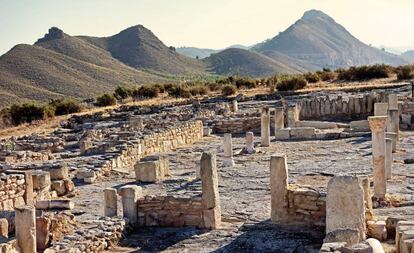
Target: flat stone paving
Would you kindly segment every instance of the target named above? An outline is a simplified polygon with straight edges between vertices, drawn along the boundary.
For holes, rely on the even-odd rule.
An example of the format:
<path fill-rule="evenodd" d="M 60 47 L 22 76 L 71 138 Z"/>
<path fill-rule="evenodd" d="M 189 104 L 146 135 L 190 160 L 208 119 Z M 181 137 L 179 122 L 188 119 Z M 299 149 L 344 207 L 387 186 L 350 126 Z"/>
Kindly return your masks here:
<path fill-rule="evenodd" d="M 330 178 L 335 175 L 371 175 L 371 142 L 369 137 L 319 141 L 310 141 L 272 142 L 269 148 L 257 148 L 258 153 L 251 155 L 242 155 L 238 154 L 245 144 L 244 136 L 233 137 L 234 158 L 236 165 L 232 168 L 221 168 L 223 151 L 222 138 L 214 135 L 206 138 L 192 146 L 180 148 L 169 154 L 171 176 L 162 183 L 154 184 L 137 184 L 143 187 L 144 194 L 153 195 L 172 195 L 187 196 L 201 194 L 200 181 L 194 178 L 202 151 L 210 149 L 216 150 L 218 155 L 219 186 L 222 210 L 223 229 L 212 231 L 204 231 L 193 228 L 141 228 L 122 241 L 121 246 L 109 252 L 152 252 L 156 251 L 175 252 L 318 252 L 323 238 L 323 231 L 313 231 L 301 227 L 288 229 L 279 227 L 270 223 L 270 202 L 269 163 L 270 155 L 277 153 L 287 153 L 289 172 L 289 183 L 308 184 L 324 192 Z M 78 219 L 87 221 L 103 213 L 103 189 L 107 187 L 118 188 L 126 184 L 135 184 L 135 180 L 133 175 L 113 175 L 91 185 L 78 185 L 79 195 L 74 198 Z M 403 132 L 399 150 L 394 156 L 393 170 L 394 176 L 388 187 L 390 194 L 399 194 L 411 202 L 413 194 L 414 164 L 404 164 L 403 159 L 412 157 L 414 138 L 414 132 Z M 414 208 L 409 206 L 398 208 L 376 209 L 375 213 L 381 218 L 390 216 L 414 219 Z M 256 146 L 260 146 L 260 137 L 255 137 Z"/>

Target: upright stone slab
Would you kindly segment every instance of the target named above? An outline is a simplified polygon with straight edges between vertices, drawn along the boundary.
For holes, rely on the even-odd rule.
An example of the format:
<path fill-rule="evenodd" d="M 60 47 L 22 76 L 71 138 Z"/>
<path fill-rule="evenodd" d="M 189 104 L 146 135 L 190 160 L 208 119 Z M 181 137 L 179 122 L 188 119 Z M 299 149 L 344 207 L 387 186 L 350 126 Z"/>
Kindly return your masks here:
<path fill-rule="evenodd" d="M 329 181 L 328 185 L 326 201 L 326 234 L 342 229 L 353 229 L 358 231 L 360 242 L 366 239 L 365 231 L 365 215 L 364 192 L 361 183 L 357 177 L 347 176 L 338 176 L 333 178 Z"/>
<path fill-rule="evenodd" d="M 269 147 L 270 145 L 270 109 L 266 107 L 263 107 L 261 111 L 261 145 L 264 147 Z"/>
<path fill-rule="evenodd" d="M 117 216 L 118 212 L 117 207 L 118 207 L 117 202 L 117 193 L 116 189 L 112 188 L 106 188 L 104 191 L 104 215 L 108 217 L 112 217 Z"/>
<path fill-rule="evenodd" d="M 388 109 L 391 110 L 398 110 L 398 95 L 396 94 L 389 94 L 388 97 Z"/>
<path fill-rule="evenodd" d="M 372 197 L 370 187 L 370 181 L 369 177 L 366 177 L 361 180 L 364 192 L 365 210 L 366 210 L 365 215 L 366 220 L 372 220 L 374 217 L 373 210 Z"/>
<path fill-rule="evenodd" d="M 393 161 L 392 148 L 392 139 L 388 138 L 386 138 L 385 157 L 385 176 L 387 180 L 392 178 L 392 165 Z"/>
<path fill-rule="evenodd" d="M 397 109 L 389 109 L 388 112 L 388 117 L 387 130 L 388 132 L 392 132 L 397 134 L 397 141 L 398 143 L 399 135 L 399 110 Z"/>
<path fill-rule="evenodd" d="M 138 186 L 134 185 L 128 185 L 120 188 L 120 194 L 122 198 L 123 214 L 124 217 L 128 219 L 131 224 L 134 225 L 137 223 L 138 219 L 138 210 L 137 201 L 140 196 L 141 198 L 142 192 L 142 188 Z"/>
<path fill-rule="evenodd" d="M 234 99 L 233 101 L 232 99 L 232 111 L 234 112 L 238 112 L 238 101 Z"/>
<path fill-rule="evenodd" d="M 369 123 L 372 134 L 372 156 L 374 177 L 374 196 L 378 198 L 385 198 L 386 190 L 385 164 L 385 145 L 386 147 L 385 138 L 385 131 L 387 119 L 387 116 L 373 116 L 368 118 Z"/>
<path fill-rule="evenodd" d="M 281 223 L 286 222 L 287 216 L 287 202 L 288 180 L 288 172 L 286 155 L 277 154 L 270 157 L 270 175 L 271 197 L 271 218 L 272 222 L 277 223 Z"/>
<path fill-rule="evenodd" d="M 374 116 L 387 116 L 388 107 L 388 103 L 375 103 L 374 106 Z"/>
<path fill-rule="evenodd" d="M 232 137 L 231 133 L 225 133 L 223 139 L 224 154 L 223 161 L 223 166 L 226 167 L 231 167 L 235 165 L 233 158 L 232 143 Z"/>
<path fill-rule="evenodd" d="M 216 162 L 216 154 L 213 152 L 203 152 L 200 163 L 200 174 L 202 186 L 202 199 L 203 215 L 204 227 L 210 229 L 216 229 L 220 227 L 221 223 L 221 211 L 219 194 L 218 187 L 218 178 Z"/>
<path fill-rule="evenodd" d="M 397 142 L 397 134 L 392 132 L 386 132 L 386 138 L 388 138 L 392 140 L 392 152 L 394 153 L 396 152 Z"/>
<path fill-rule="evenodd" d="M 287 110 L 287 119 L 288 127 L 294 127 L 296 126 L 296 122 L 299 121 L 299 117 L 297 105 L 286 108 L 288 109 Z M 321 105 L 322 107 L 322 104 Z"/>
<path fill-rule="evenodd" d="M 255 153 L 254 142 L 254 133 L 252 132 L 247 132 L 246 135 L 246 145 L 245 149 L 246 153 L 251 154 Z"/>
<path fill-rule="evenodd" d="M 275 109 L 275 136 L 277 131 L 277 130 L 285 128 L 284 127 L 284 108 L 282 107 L 278 107 L 276 108 Z"/>
<path fill-rule="evenodd" d="M 32 253 L 36 252 L 36 225 L 35 212 L 35 208 L 31 206 L 22 206 L 15 209 L 15 225 L 17 244 L 19 248 L 21 253 Z"/>

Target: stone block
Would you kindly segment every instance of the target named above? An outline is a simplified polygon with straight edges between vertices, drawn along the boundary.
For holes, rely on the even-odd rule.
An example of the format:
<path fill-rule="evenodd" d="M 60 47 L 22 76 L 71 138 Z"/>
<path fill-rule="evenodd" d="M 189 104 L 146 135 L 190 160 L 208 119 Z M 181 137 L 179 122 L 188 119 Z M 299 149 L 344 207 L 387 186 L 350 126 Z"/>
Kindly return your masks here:
<path fill-rule="evenodd" d="M 61 180 L 65 179 L 69 177 L 69 174 L 67 166 L 61 166 L 57 167 L 49 169 L 50 177 L 51 180 Z"/>
<path fill-rule="evenodd" d="M 166 175 L 169 175 L 169 170 L 168 161 L 164 157 L 160 156 L 151 156 L 142 159 L 135 164 L 135 172 L 136 180 L 142 182 L 158 182 L 164 179 Z"/>
<path fill-rule="evenodd" d="M 221 212 L 220 207 L 215 207 L 215 208 L 203 210 L 203 218 L 204 228 L 209 229 L 219 229 L 221 225 Z"/>
<path fill-rule="evenodd" d="M 33 189 L 38 191 L 39 190 L 47 188 L 50 188 L 51 182 L 50 176 L 49 172 L 45 171 L 33 171 L 32 174 L 33 185 Z"/>
<path fill-rule="evenodd" d="M 367 235 L 380 241 L 385 241 L 387 238 L 387 232 L 386 225 L 385 221 L 368 221 L 367 226 Z"/>
<path fill-rule="evenodd" d="M 1 218 L 0 221 L 0 238 L 3 237 L 8 238 L 9 224 L 7 219 L 5 218 Z"/>
<path fill-rule="evenodd" d="M 351 121 L 350 123 L 350 127 L 351 131 L 364 131 L 369 132 L 370 130 L 370 129 L 369 125 L 368 120 L 359 120 L 357 121 Z"/>
<path fill-rule="evenodd" d="M 275 130 L 275 136 L 276 140 L 289 140 L 290 138 L 290 128 L 286 128 L 282 129 L 279 129 Z"/>
<path fill-rule="evenodd" d="M 51 220 L 45 217 L 37 217 L 36 220 L 36 245 L 38 250 L 44 250 L 49 246 L 50 240 L 50 232 Z"/>
<path fill-rule="evenodd" d="M 292 139 L 315 139 L 316 137 L 315 132 L 315 128 L 311 127 L 302 127 L 298 128 L 291 128 L 290 133 L 291 140 Z"/>
<path fill-rule="evenodd" d="M 66 189 L 65 184 L 63 180 L 56 180 L 51 183 L 51 189 L 55 191 L 59 195 L 57 196 L 61 196 L 65 194 L 66 194 Z"/>

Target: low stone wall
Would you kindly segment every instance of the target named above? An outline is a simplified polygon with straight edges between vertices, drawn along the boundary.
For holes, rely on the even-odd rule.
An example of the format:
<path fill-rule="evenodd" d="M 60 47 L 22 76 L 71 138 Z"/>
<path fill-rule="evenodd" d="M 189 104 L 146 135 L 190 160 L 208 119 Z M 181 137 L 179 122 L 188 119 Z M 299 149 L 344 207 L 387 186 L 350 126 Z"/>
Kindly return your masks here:
<path fill-rule="evenodd" d="M 138 200 L 138 226 L 149 226 L 172 227 L 176 227 L 193 226 L 203 228 L 204 224 L 202 202 L 201 197 L 189 197 L 157 196 L 155 197 L 147 196 Z"/>
<path fill-rule="evenodd" d="M 54 157 L 50 151 L 43 151 L 39 152 L 29 151 L 1 151 L 0 154 L 0 161 L 2 161 L 9 164 L 18 163 L 32 162 L 41 161 L 46 161 L 54 159 Z"/>
<path fill-rule="evenodd" d="M 24 198 L 26 190 L 26 183 L 24 174 L 14 174 L 0 173 L 0 211 L 9 211 L 13 210 L 17 206 L 25 205 L 25 200 Z"/>
<path fill-rule="evenodd" d="M 362 118 L 373 114 L 374 110 L 374 103 L 379 102 L 383 99 L 380 94 L 374 92 L 361 95 L 355 95 L 345 98 L 341 96 L 333 97 L 326 96 L 322 97 L 316 97 L 309 99 L 305 99 L 298 101 L 297 105 L 299 110 L 299 116 L 300 120 L 320 119 L 345 118 Z"/>
<path fill-rule="evenodd" d="M 213 132 L 216 133 L 224 133 L 241 134 L 245 134 L 245 133 L 250 131 L 260 133 L 261 120 L 260 117 L 249 117 L 245 118 L 231 118 L 215 122 L 213 126 Z"/>
<path fill-rule="evenodd" d="M 287 196 L 287 210 L 289 217 L 287 218 L 294 223 L 298 223 L 303 224 L 310 226 L 318 226 L 322 227 L 325 226 L 326 208 L 326 194 L 318 191 L 309 187 L 296 185 L 289 185 Z"/>

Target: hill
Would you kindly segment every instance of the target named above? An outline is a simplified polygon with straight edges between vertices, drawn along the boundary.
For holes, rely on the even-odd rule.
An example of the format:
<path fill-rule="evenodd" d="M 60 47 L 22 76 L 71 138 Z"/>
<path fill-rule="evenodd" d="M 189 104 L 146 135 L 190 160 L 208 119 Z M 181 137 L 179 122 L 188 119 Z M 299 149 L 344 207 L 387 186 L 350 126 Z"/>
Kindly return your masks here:
<path fill-rule="evenodd" d="M 259 53 L 243 49 L 233 48 L 229 48 L 202 60 L 209 66 L 211 71 L 218 74 L 227 75 L 252 76 L 256 77 L 273 75 L 277 73 L 293 73 L 302 72 L 305 70 L 298 66 L 294 62 L 284 61 L 285 59 L 280 58 L 276 61 Z"/>
<path fill-rule="evenodd" d="M 413 59 L 414 59 L 414 50 L 409 50 L 401 54 L 402 56 L 407 57 Z"/>
<path fill-rule="evenodd" d="M 101 64 L 107 66 L 102 66 L 81 60 L 38 46 L 34 46 L 21 44 L 16 46 L 4 55 L 0 56 L 0 106 L 23 100 L 43 100 L 53 99 L 61 97 L 71 97 L 79 99 L 89 98 L 105 92 L 111 92 L 119 85 L 134 85 L 140 83 L 166 82 L 163 78 L 128 67 L 116 61 L 112 64 Z M 99 54 L 94 56 L 98 58 Z"/>
<path fill-rule="evenodd" d="M 296 22 L 286 30 L 275 37 L 253 47 L 255 51 L 272 57 L 272 50 L 286 55 L 292 58 L 298 59 L 320 67 L 330 67 L 334 68 L 380 63 L 395 65 L 405 64 L 408 62 L 396 55 L 382 51 L 364 44 L 347 31 L 344 27 L 337 23 L 330 17 L 321 11 L 313 10 L 305 12 L 302 18 Z"/>
<path fill-rule="evenodd" d="M 164 74 L 177 75 L 188 75 L 201 74 L 205 73 L 205 66 L 199 61 L 182 55 L 176 52 L 175 48 L 171 47 L 168 47 L 161 41 L 148 29 L 141 25 L 137 25 L 126 29 L 115 35 L 102 38 L 83 36 L 78 37 L 96 46 L 109 52 L 111 56 L 117 59 L 121 62 L 132 67 L 139 69 L 143 69 L 154 72 L 159 72 Z"/>
<path fill-rule="evenodd" d="M 196 58 L 202 59 L 208 57 L 212 54 L 219 52 L 221 50 L 209 49 L 200 48 L 192 47 L 179 47 L 175 50 L 179 53 L 185 56 L 190 57 L 195 59 Z"/>

